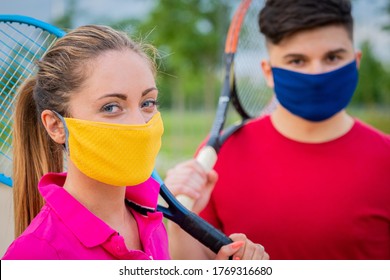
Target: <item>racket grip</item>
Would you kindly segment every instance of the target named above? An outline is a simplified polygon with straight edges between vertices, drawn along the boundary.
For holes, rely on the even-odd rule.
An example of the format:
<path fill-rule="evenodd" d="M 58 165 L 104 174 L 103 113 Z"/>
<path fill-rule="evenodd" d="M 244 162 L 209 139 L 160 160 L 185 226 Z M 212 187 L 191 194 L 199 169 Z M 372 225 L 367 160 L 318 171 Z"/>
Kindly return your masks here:
<path fill-rule="evenodd" d="M 212 170 L 217 160 L 217 154 L 214 148 L 210 146 L 204 146 L 199 152 L 196 158 L 197 162 L 201 165 L 206 172 L 208 172 Z"/>
<path fill-rule="evenodd" d="M 185 195 L 181 194 L 179 195 L 177 195 L 176 198 L 183 206 L 190 210 L 192 210 L 193 206 L 195 201 L 191 198 Z"/>
<path fill-rule="evenodd" d="M 197 161 L 202 167 L 206 172 L 208 172 L 212 170 L 217 160 L 217 154 L 214 148 L 210 146 L 204 146 L 199 152 L 196 158 Z M 181 204 L 185 206 L 187 209 L 192 210 L 195 201 L 189 197 L 185 195 L 179 195 L 176 197 L 178 201 L 179 200 Z"/>
<path fill-rule="evenodd" d="M 185 218 L 184 222 L 180 224 L 181 228 L 204 245 L 210 249 L 217 254 L 222 246 L 232 243 L 233 241 L 228 237 L 203 219 L 191 211 L 187 217 Z"/>

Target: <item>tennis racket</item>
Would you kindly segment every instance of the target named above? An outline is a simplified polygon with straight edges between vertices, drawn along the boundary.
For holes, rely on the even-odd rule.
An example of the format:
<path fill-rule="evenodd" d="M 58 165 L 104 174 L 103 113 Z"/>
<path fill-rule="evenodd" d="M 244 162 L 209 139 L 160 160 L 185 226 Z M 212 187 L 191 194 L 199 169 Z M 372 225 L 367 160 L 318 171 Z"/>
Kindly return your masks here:
<path fill-rule="evenodd" d="M 264 38 L 261 36 L 258 25 L 258 14 L 264 4 L 264 0 L 242 0 L 235 11 L 230 24 L 226 38 L 224 55 L 225 75 L 222 88 L 219 99 L 215 117 L 206 145 L 198 152 L 196 159 L 206 171 L 210 171 L 214 166 L 217 160 L 219 150 L 226 140 L 246 123 L 252 119 L 271 112 L 275 108 L 276 102 L 272 90 L 268 88 L 260 68 L 261 62 L 261 58 L 266 56 L 266 47 Z M 194 201 L 185 195 L 177 195 L 178 200 L 189 209 L 192 209 Z M 232 116 L 238 117 L 235 123 L 231 123 Z M 233 111 L 229 119 L 228 110 L 233 110 Z"/>
<path fill-rule="evenodd" d="M 0 182 L 8 186 L 12 186 L 12 180 L 11 176 L 12 170 L 12 143 L 11 134 L 13 106 L 19 85 L 27 78 L 36 72 L 36 68 L 35 61 L 39 60 L 55 41 L 58 38 L 63 36 L 65 32 L 56 27 L 44 22 L 29 17 L 17 15 L 0 15 Z"/>
<path fill-rule="evenodd" d="M 0 120 L 0 160 L 1 164 L 0 169 L 0 182 L 8 186 L 12 187 L 12 153 L 11 138 L 12 112 L 18 86 L 27 78 L 36 72 L 36 68 L 35 61 L 41 58 L 54 42 L 58 38 L 64 36 L 65 32 L 55 27 L 41 21 L 27 17 L 15 15 L 0 15 L 0 62 L 1 66 L 0 73 L 0 109 L 1 113 Z M 160 195 L 168 206 L 164 206 L 158 205 L 157 210 L 162 212 L 165 217 L 176 223 L 187 232 L 217 254 L 222 246 L 232 242 L 229 238 L 180 204 L 163 183 L 156 171 L 152 175 L 161 184 Z M 140 212 L 153 210 L 146 210 L 136 205 L 129 205 Z"/>
<path fill-rule="evenodd" d="M 222 246 L 232 243 L 232 240 L 220 231 L 215 228 L 199 216 L 192 212 L 179 202 L 166 186 L 156 170 L 153 170 L 152 176 L 160 185 L 160 195 L 167 205 L 167 206 L 158 205 L 157 210 L 163 213 L 164 217 L 172 221 L 180 226 L 185 231 L 215 253 L 219 251 Z"/>

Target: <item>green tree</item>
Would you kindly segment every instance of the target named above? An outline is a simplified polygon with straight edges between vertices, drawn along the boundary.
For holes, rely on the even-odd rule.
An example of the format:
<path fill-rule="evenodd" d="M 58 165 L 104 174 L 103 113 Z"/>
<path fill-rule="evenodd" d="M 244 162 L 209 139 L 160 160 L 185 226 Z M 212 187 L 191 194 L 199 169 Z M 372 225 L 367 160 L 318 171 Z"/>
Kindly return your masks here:
<path fill-rule="evenodd" d="M 384 30 L 386 30 L 390 31 L 390 0 L 388 0 L 385 5 L 384 7 L 384 11 L 386 12 L 389 17 L 387 22 L 383 27 Z"/>
<path fill-rule="evenodd" d="M 359 83 L 356 91 L 353 98 L 352 103 L 357 105 L 390 104 L 390 85 L 388 77 L 390 76 L 390 72 L 383 65 L 378 59 L 373 52 L 372 47 L 369 41 L 364 41 L 361 48 L 363 54 L 360 66 L 359 73 Z"/>
<path fill-rule="evenodd" d="M 64 30 L 67 30 L 72 28 L 74 24 L 75 18 L 76 18 L 78 13 L 77 14 L 78 9 L 76 0 L 67 0 L 65 6 L 66 8 L 63 15 L 60 16 L 53 20 L 52 24 Z"/>
<path fill-rule="evenodd" d="M 147 41 L 158 47 L 162 57 L 160 64 L 159 86 L 162 92 L 161 96 L 163 103 L 163 107 L 172 107 L 179 109 L 200 107 L 205 103 L 205 109 L 214 108 L 214 102 L 220 79 L 217 68 L 222 60 L 223 46 L 229 19 L 229 1 L 207 0 L 160 0 L 152 10 L 144 21 L 138 26 L 137 31 L 141 34 L 148 34 Z"/>

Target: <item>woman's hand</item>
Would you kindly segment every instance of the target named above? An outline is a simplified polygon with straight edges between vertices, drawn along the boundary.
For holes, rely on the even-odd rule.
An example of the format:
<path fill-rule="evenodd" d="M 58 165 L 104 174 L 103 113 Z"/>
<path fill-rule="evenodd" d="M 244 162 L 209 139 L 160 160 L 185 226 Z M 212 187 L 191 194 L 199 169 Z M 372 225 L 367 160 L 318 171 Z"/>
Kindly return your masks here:
<path fill-rule="evenodd" d="M 243 234 L 233 234 L 229 236 L 233 241 L 233 243 L 223 246 L 218 253 L 215 258 L 217 260 L 228 260 L 231 256 L 233 260 L 269 260 L 269 255 L 265 251 L 264 247 L 260 244 L 256 244 L 251 241 Z"/>

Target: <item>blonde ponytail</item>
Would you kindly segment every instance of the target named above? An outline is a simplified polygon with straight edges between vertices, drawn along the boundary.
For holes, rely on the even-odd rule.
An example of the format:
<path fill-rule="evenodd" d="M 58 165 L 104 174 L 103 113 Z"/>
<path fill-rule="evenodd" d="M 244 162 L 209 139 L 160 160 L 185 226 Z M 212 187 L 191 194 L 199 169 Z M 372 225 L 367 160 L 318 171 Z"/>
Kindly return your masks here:
<path fill-rule="evenodd" d="M 39 193 L 37 186 L 41 177 L 48 172 L 59 172 L 63 170 L 63 157 L 61 147 L 50 139 L 39 119 L 35 103 L 33 97 L 33 92 L 36 81 L 34 78 L 28 80 L 21 86 L 16 103 L 14 115 L 13 136 L 13 176 L 14 180 L 13 187 L 14 197 L 15 229 L 15 237 L 20 235 L 38 213 L 43 205 L 43 199 Z"/>

